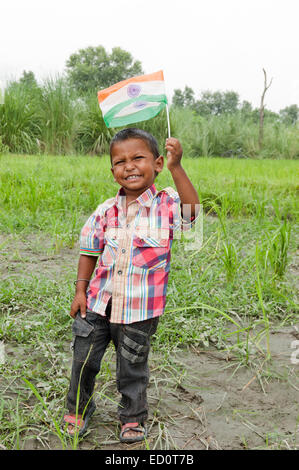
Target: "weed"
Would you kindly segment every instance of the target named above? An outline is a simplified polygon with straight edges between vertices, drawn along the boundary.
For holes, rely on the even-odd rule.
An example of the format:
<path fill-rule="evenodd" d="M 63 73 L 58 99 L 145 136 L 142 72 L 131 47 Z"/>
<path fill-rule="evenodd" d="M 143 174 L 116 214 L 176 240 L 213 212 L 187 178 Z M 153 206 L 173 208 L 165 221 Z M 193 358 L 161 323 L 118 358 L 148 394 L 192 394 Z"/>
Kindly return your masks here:
<path fill-rule="evenodd" d="M 288 260 L 288 252 L 290 241 L 291 227 L 290 223 L 285 220 L 279 227 L 273 237 L 269 241 L 270 246 L 269 249 L 269 254 L 268 254 L 270 262 L 276 276 L 281 277 L 285 274 L 286 269 Z"/>
<path fill-rule="evenodd" d="M 238 259 L 238 257 L 235 245 L 232 243 L 223 241 L 223 253 L 221 257 L 219 258 L 222 262 L 225 268 L 228 282 L 232 281 L 234 279 L 238 269 L 239 264 Z"/>

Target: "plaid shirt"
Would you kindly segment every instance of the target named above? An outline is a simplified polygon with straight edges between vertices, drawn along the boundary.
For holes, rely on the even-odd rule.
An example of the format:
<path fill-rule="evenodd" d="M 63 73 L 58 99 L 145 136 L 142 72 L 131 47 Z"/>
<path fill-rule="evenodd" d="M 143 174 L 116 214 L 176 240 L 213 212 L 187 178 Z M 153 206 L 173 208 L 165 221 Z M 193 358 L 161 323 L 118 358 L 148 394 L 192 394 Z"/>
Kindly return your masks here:
<path fill-rule="evenodd" d="M 118 192 L 115 198 L 108 199 L 98 207 L 88 220 L 82 230 L 80 241 L 80 254 L 85 255 L 99 256 L 99 261 L 94 276 L 90 281 L 87 293 L 87 308 L 104 316 L 108 301 L 112 297 L 111 322 L 126 324 L 144 320 L 162 315 L 165 307 L 171 250 L 175 230 L 180 229 L 182 222 L 180 200 L 177 192 L 170 187 L 158 192 L 154 184 L 129 205 L 126 211 L 126 199 L 122 187 Z M 189 228 L 190 223 L 184 227 Z"/>

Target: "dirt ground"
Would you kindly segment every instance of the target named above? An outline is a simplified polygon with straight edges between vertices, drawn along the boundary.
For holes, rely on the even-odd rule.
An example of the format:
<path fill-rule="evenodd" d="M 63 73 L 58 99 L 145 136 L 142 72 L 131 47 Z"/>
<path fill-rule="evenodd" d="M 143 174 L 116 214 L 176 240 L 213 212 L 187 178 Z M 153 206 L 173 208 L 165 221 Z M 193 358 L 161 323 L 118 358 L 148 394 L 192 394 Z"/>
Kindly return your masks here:
<path fill-rule="evenodd" d="M 261 351 L 265 349 L 265 338 L 259 343 L 260 351 L 251 357 L 249 365 L 245 366 L 243 358 L 226 352 L 222 352 L 213 347 L 184 350 L 174 353 L 169 364 L 163 369 L 159 355 L 152 352 L 150 357 L 151 375 L 148 393 L 150 413 L 148 423 L 148 444 L 151 449 L 183 449 L 187 450 L 204 449 L 299 449 L 299 350 L 299 331 L 297 326 L 278 326 L 271 328 L 270 335 L 271 360 L 267 361 Z M 77 251 L 64 249 L 59 254 L 46 256 L 35 240 L 10 256 L 1 256 L 2 277 L 14 275 L 21 271 L 27 275 L 40 273 L 60 277 L 77 264 Z M 107 399 L 104 407 L 102 398 L 96 399 L 97 409 L 91 420 L 88 434 L 79 444 L 79 449 L 143 449 L 145 444 L 119 444 L 116 405 Z M 26 440 L 25 449 L 42 449 L 42 444 L 37 440 Z M 60 447 L 59 439 L 54 436 L 49 439 L 50 448 Z M 112 379 L 111 384 L 105 391 L 106 396 L 116 386 Z M 114 375 L 114 353 L 111 349 L 109 353 Z M 2 255 L 5 250 L 4 245 L 7 240 L 2 237 Z"/>
<path fill-rule="evenodd" d="M 173 355 L 172 364 L 183 369 L 183 377 L 174 381 L 172 373 L 159 371 L 160 358 L 151 352 L 151 376 L 148 396 L 150 412 L 147 426 L 149 431 L 148 442 L 150 449 L 178 449 L 182 450 L 221 449 L 299 449 L 299 364 L 291 364 L 291 343 L 299 337 L 298 331 L 290 326 L 270 333 L 270 340 L 272 359 L 267 366 L 261 362 L 261 368 L 244 367 L 234 360 L 230 360 L 228 355 L 211 348 L 190 352 L 182 351 Z M 88 434 L 79 444 L 79 449 L 123 450 L 144 449 L 145 444 L 120 444 L 118 438 L 118 424 L 116 410 L 117 405 L 107 400 L 103 407 L 103 398 L 96 399 L 97 409 L 91 420 Z M 45 449 L 44 445 L 37 439 L 27 439 L 24 445 L 24 449 Z M 48 437 L 48 445 L 51 449 L 62 448 L 59 440 L 54 435 Z M 116 401 L 114 380 L 105 392 L 106 396 L 112 395 Z M 114 352 L 109 359 L 114 374 Z M 14 348 L 8 348 L 11 354 Z"/>
<path fill-rule="evenodd" d="M 279 330 L 273 330 L 270 335 L 270 344 L 272 359 L 266 366 L 261 360 L 260 366 L 255 364 L 256 368 L 241 366 L 236 360 L 230 360 L 228 355 L 212 349 L 176 353 L 172 359 L 173 363 L 184 369 L 184 377 L 174 385 L 173 378 L 168 372 L 155 374 L 155 363 L 159 364 L 159 358 L 152 354 L 151 358 L 152 370 L 150 385 L 148 390 L 150 413 L 150 418 L 148 423 L 150 448 L 193 449 L 248 449 L 261 448 L 278 449 L 299 448 L 299 364 L 291 364 L 291 343 L 299 337 L 298 331 L 290 326 Z M 96 440 L 102 449 L 127 449 L 133 447 L 118 442 L 115 438 L 115 425 L 117 421 L 114 406 L 108 405 L 107 410 L 97 410 L 91 422 L 91 431 L 79 448 L 91 448 Z M 142 448 L 141 444 L 134 444 L 135 448 Z"/>

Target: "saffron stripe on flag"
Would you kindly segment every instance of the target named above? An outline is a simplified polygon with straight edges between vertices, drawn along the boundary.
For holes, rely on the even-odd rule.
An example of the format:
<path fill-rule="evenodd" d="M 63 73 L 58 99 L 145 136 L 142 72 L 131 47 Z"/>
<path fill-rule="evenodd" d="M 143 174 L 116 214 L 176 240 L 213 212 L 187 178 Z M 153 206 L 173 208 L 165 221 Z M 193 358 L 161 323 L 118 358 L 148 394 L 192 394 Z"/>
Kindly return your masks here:
<path fill-rule="evenodd" d="M 136 83 L 132 83 L 121 88 L 114 93 L 109 95 L 105 100 L 99 102 L 103 113 L 106 113 L 112 107 L 119 103 L 121 103 L 130 99 L 133 100 L 140 99 L 141 94 L 150 96 L 154 96 L 165 95 L 165 87 L 163 81 L 158 81 L 154 82 L 150 81 L 151 82 L 145 82 L 141 84 Z"/>
<path fill-rule="evenodd" d="M 98 93 L 99 102 L 101 102 L 107 98 L 110 94 L 114 93 L 121 88 L 131 83 L 151 81 L 160 81 L 164 82 L 164 80 L 163 71 L 159 71 L 151 74 L 138 76 L 130 78 L 126 80 L 124 80 L 115 84 L 110 87 L 100 91 Z"/>

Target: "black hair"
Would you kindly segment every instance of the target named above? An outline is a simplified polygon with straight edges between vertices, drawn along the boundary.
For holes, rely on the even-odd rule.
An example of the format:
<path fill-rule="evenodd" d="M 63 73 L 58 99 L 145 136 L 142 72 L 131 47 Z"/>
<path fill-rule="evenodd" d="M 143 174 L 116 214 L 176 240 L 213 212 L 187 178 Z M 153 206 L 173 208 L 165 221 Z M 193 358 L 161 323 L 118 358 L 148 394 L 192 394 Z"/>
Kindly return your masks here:
<path fill-rule="evenodd" d="M 135 128 L 125 128 L 120 131 L 116 134 L 114 136 L 111 141 L 110 146 L 110 159 L 112 152 L 112 148 L 115 143 L 124 141 L 130 139 L 139 139 L 144 141 L 148 146 L 155 159 L 157 159 L 160 155 L 157 141 L 153 135 L 141 129 Z"/>

